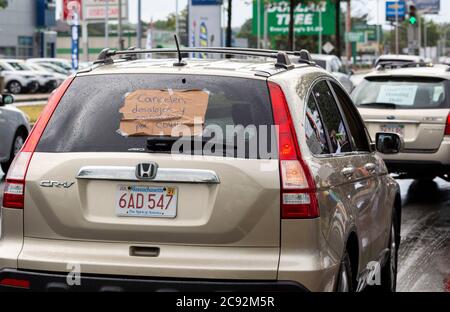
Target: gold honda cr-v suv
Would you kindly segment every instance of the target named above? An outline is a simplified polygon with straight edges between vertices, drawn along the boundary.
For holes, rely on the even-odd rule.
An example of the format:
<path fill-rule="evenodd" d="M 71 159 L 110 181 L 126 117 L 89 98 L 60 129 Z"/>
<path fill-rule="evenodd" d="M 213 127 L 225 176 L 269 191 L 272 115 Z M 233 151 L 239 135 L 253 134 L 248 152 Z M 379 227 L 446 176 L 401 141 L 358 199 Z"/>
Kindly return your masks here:
<path fill-rule="evenodd" d="M 400 198 L 398 185 L 387 173 L 384 163 L 375 148 L 384 153 L 397 153 L 402 149 L 400 137 L 395 134 L 378 133 L 375 145 L 371 141 L 357 110 L 347 94 L 333 76 L 315 65 L 307 52 L 206 49 L 184 49 L 182 53 L 244 55 L 244 59 L 182 59 L 138 59 L 150 51 L 103 51 L 94 66 L 71 77 L 55 91 L 6 177 L 2 203 L 0 253 L 0 287 L 34 290 L 205 290 L 226 291 L 233 290 L 272 291 L 276 290 L 355 291 L 374 283 L 387 290 L 395 290 L 400 221 Z M 159 50 L 152 50 L 152 55 L 157 57 Z"/>

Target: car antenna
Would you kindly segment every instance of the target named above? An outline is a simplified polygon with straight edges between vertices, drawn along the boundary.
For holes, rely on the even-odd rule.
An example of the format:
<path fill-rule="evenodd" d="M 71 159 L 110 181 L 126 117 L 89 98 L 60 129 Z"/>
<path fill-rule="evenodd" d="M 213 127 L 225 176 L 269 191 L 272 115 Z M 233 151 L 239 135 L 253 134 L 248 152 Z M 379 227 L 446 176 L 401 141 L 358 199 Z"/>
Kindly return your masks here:
<path fill-rule="evenodd" d="M 175 39 L 176 46 L 178 57 L 178 62 L 177 62 L 172 65 L 177 66 L 186 66 L 187 64 L 182 58 L 181 50 L 180 49 L 179 44 L 178 37 L 175 33 L 174 35 L 174 39 Z"/>

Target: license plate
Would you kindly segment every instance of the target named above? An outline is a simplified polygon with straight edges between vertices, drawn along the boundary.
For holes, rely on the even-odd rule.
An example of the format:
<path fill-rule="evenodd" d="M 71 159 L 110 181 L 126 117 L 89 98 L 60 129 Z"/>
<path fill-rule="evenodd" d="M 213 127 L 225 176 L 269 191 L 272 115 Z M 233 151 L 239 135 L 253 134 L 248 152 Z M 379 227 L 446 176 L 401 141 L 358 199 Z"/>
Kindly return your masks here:
<path fill-rule="evenodd" d="M 381 125 L 380 128 L 381 132 L 395 133 L 401 136 L 404 136 L 404 125 Z"/>
<path fill-rule="evenodd" d="M 177 213 L 177 188 L 173 187 L 155 186 L 129 185 L 120 185 L 117 187 L 116 200 L 116 212 L 117 216 L 167 218 L 175 218 Z"/>

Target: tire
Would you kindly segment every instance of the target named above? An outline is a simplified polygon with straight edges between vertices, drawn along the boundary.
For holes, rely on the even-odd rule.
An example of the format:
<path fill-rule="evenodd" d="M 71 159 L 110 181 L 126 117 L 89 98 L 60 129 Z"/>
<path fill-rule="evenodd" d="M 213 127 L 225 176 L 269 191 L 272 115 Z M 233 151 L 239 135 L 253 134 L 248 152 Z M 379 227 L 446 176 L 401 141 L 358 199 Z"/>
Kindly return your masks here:
<path fill-rule="evenodd" d="M 392 218 L 392 222 L 390 230 L 390 235 L 388 249 L 389 247 L 388 257 L 386 262 L 381 270 L 381 285 L 380 289 L 385 292 L 395 292 L 397 284 L 398 260 L 398 237 L 397 222 L 395 213 Z"/>
<path fill-rule="evenodd" d="M 8 92 L 12 93 L 13 94 L 19 94 L 23 91 L 23 87 L 20 82 L 13 80 L 8 83 L 6 89 L 7 87 Z"/>
<path fill-rule="evenodd" d="M 353 278 L 352 273 L 350 256 L 346 250 L 341 261 L 341 263 L 337 279 L 336 292 L 354 292 Z"/>
<path fill-rule="evenodd" d="M 1 163 L 1 167 L 6 176 L 6 174 L 14 158 L 18 152 L 19 152 L 25 141 L 27 136 L 24 132 L 19 130 L 16 134 L 13 140 L 10 156 L 10 158 L 7 162 Z"/>

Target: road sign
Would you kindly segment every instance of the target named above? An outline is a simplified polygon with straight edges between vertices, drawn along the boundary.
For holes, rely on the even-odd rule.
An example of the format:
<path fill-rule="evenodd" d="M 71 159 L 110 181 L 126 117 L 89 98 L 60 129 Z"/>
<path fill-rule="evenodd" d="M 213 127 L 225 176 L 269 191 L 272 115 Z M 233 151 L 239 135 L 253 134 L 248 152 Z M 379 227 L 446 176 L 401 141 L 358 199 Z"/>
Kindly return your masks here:
<path fill-rule="evenodd" d="M 64 0 L 63 3 L 63 16 L 64 20 L 68 21 L 69 24 L 73 23 L 71 22 L 74 18 L 74 14 L 77 14 L 77 18 L 78 20 L 82 19 L 81 0 Z"/>
<path fill-rule="evenodd" d="M 335 0 L 325 0 L 315 5 L 309 5 L 306 0 L 297 5 L 294 11 L 294 17 L 295 31 L 296 35 L 319 35 L 322 29 L 322 35 L 335 35 Z M 272 0 L 267 11 L 268 35 L 287 35 L 289 32 L 289 23 L 290 13 L 289 1 L 283 0 Z M 259 1 L 253 1 L 253 34 L 257 35 L 259 29 L 261 36 L 264 32 L 264 5 L 265 1 Z M 322 16 L 322 28 L 320 24 L 320 13 Z M 260 3 L 259 14 L 257 4 Z M 259 18 L 259 28 L 258 25 L 258 16 Z"/>
<path fill-rule="evenodd" d="M 322 49 L 326 54 L 330 54 L 335 48 L 334 45 L 329 42 L 327 42 L 323 45 Z"/>
<path fill-rule="evenodd" d="M 346 40 L 348 42 L 358 42 L 360 43 L 365 42 L 365 33 L 363 32 L 349 32 L 345 34 Z"/>
<path fill-rule="evenodd" d="M 406 13 L 406 5 L 405 1 L 387 1 L 386 4 L 386 20 L 389 21 L 394 22 L 398 20 L 400 22 L 404 21 Z"/>
<path fill-rule="evenodd" d="M 417 10 L 421 11 L 428 14 L 439 14 L 440 10 L 440 0 L 412 0 L 412 1 L 415 5 Z"/>

